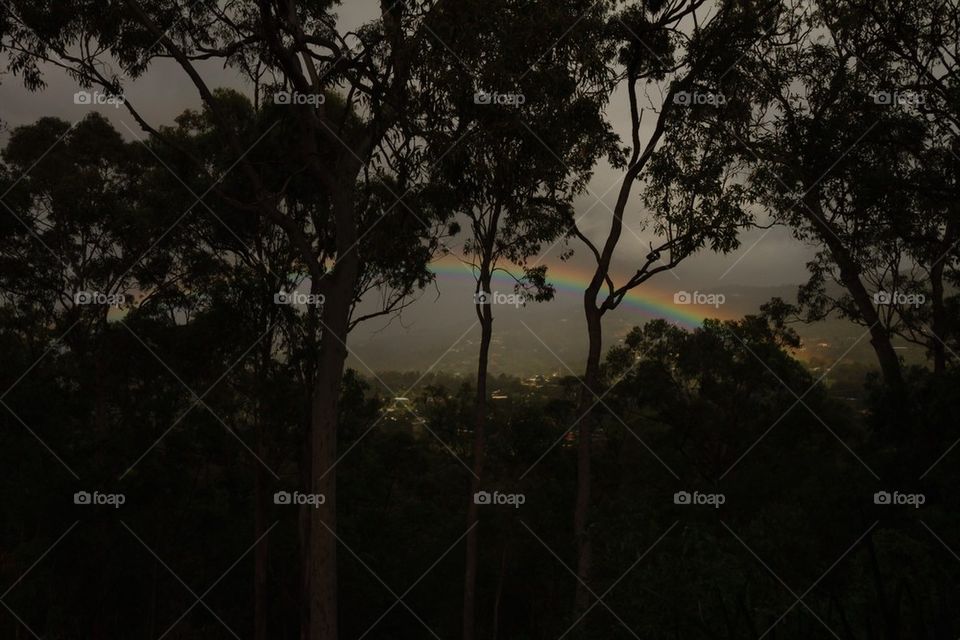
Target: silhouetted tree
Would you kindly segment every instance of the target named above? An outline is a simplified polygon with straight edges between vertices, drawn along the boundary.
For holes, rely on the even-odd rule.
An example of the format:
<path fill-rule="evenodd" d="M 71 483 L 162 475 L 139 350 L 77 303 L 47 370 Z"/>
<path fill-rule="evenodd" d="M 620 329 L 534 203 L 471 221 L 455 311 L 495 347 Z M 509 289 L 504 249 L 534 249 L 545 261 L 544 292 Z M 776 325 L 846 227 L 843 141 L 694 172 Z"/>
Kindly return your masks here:
<path fill-rule="evenodd" d="M 743 110 L 734 105 L 746 98 L 738 95 L 740 53 L 763 33 L 764 3 L 722 2 L 715 10 L 698 1 L 632 3 L 610 19 L 610 32 L 619 49 L 617 76 L 626 90 L 630 116 L 630 143 L 627 160 L 616 165 L 624 170 L 608 234 L 597 244 L 576 228 L 572 231 L 589 249 L 597 264 L 583 298 L 588 337 L 587 360 L 580 397 L 580 417 L 578 421 L 578 485 L 573 524 L 578 545 L 576 610 L 583 611 L 588 606 L 592 555 L 589 514 L 591 499 L 591 411 L 601 397 L 602 317 L 618 306 L 630 291 L 675 266 L 705 246 L 724 251 L 737 246 L 737 230 L 748 222 L 738 203 L 743 194 L 731 181 L 729 141 L 711 121 L 743 118 Z M 624 222 L 632 190 L 638 183 L 647 185 L 646 203 L 651 213 L 641 226 L 654 232 L 659 240 L 626 283 L 614 284 L 611 265 L 625 226 Z M 656 87 L 661 90 L 662 102 L 644 107 L 642 93 Z M 641 128 L 644 113 L 655 114 L 652 129 Z"/>
<path fill-rule="evenodd" d="M 463 216 L 468 234 L 461 259 L 475 277 L 474 303 L 481 330 L 477 370 L 473 423 L 472 476 L 468 493 L 463 639 L 472 640 L 476 634 L 476 587 L 479 558 L 479 508 L 474 498 L 484 482 L 489 396 L 487 383 L 489 351 L 493 333 L 495 295 L 492 278 L 499 271 L 515 281 L 514 293 L 522 302 L 551 300 L 554 291 L 546 281 L 546 267 L 531 259 L 548 244 L 560 240 L 572 219 L 572 198 L 582 191 L 598 156 L 611 152 L 612 134 L 600 115 L 605 93 L 603 70 L 607 51 L 595 45 L 603 34 L 603 8 L 590 1 L 557 6 L 549 2 L 520 7 L 511 3 L 461 2 L 438 11 L 438 40 L 422 52 L 423 98 L 430 120 L 445 126 L 427 136 L 440 155 L 434 180 L 446 190 L 442 196 Z M 548 60 L 540 62 L 543 49 L 552 50 Z M 552 45 L 566 37 L 568 42 L 554 49 Z M 472 82 L 459 81 L 465 72 Z"/>
<path fill-rule="evenodd" d="M 228 194 L 219 189 L 219 179 L 212 180 L 215 190 L 252 216 L 265 217 L 284 231 L 310 276 L 312 293 L 325 296 L 312 382 L 310 491 L 327 496 L 321 508 L 309 510 L 309 606 L 304 609 L 304 638 L 337 638 L 336 561 L 336 475 L 326 473 L 336 459 L 337 405 L 354 300 L 363 282 L 364 264 L 376 257 L 360 255 L 358 242 L 382 217 L 364 215 L 361 184 L 376 179 L 390 197 L 389 211 L 413 211 L 403 199 L 415 179 L 409 147 L 403 141 L 402 121 L 415 115 L 407 112 L 412 56 L 426 35 L 423 27 L 434 4 L 382 3 L 378 18 L 353 34 L 338 33 L 332 3 L 305 6 L 284 1 L 238 4 L 223 8 L 214 3 L 184 5 L 126 0 L 112 12 L 78 1 L 50 13 L 26 2 L 6 4 L 0 14 L 1 47 L 9 55 L 9 69 L 21 75 L 29 89 L 42 88 L 44 63 L 61 65 L 83 85 L 122 96 L 124 81 L 143 75 L 159 60 L 171 59 L 197 91 L 222 145 L 229 149 L 245 181 L 243 192 Z M 313 217 L 305 218 L 286 208 L 286 180 L 271 180 L 248 155 L 260 139 L 244 140 L 231 117 L 230 109 L 208 84 L 200 62 L 215 60 L 249 75 L 257 88 L 267 72 L 276 81 L 256 96 L 287 103 L 286 147 L 295 160 L 296 174 L 308 175 L 321 195 Z M 120 98 L 140 127 L 162 140 L 169 141 L 128 99 Z M 124 75 L 108 74 L 104 60 L 118 63 Z M 435 231 L 426 222 L 419 227 L 426 236 Z M 343 99 L 333 100 L 335 88 L 343 86 Z M 98 41 L 96 49 L 84 46 L 90 37 Z M 203 159 L 193 158 L 197 166 L 204 167 Z M 276 100 L 279 91 L 288 99 Z"/>

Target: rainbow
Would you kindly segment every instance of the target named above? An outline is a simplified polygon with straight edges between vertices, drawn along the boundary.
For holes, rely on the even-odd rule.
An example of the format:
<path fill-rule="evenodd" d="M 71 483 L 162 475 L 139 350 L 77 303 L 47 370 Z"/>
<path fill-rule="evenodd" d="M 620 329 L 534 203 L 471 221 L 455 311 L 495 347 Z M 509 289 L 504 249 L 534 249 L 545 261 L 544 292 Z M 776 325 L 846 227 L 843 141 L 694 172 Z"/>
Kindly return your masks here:
<path fill-rule="evenodd" d="M 651 319 L 661 318 L 688 329 L 700 327 L 707 318 L 729 319 L 730 315 L 717 308 L 694 305 L 676 305 L 673 300 L 675 291 L 662 289 L 648 283 L 633 290 L 623 300 L 620 309 L 626 307 L 640 313 L 644 318 Z M 568 262 L 548 263 L 547 281 L 553 285 L 558 295 L 567 295 L 582 299 L 583 293 L 593 274 L 589 266 L 579 267 Z M 430 264 L 430 268 L 441 286 L 445 282 L 469 283 L 471 288 L 475 281 L 470 267 L 453 257 L 447 256 Z M 512 291 L 514 281 L 503 273 L 497 273 L 493 279 L 497 287 L 504 291 Z M 676 282 L 669 274 L 663 274 L 660 279 L 670 279 Z M 615 283 L 624 279 L 614 279 Z"/>

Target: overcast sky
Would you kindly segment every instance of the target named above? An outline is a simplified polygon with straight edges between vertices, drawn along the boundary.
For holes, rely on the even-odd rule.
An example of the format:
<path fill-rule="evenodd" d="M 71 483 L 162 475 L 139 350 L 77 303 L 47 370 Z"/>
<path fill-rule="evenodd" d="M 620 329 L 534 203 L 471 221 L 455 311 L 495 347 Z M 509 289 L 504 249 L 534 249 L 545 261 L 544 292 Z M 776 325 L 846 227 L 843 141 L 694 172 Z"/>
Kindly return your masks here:
<path fill-rule="evenodd" d="M 473 352 L 470 326 L 475 320 L 472 301 L 472 286 L 468 272 L 457 277 L 441 273 L 433 287 L 398 320 L 369 322 L 356 329 L 351 339 L 353 365 L 359 369 L 391 367 L 396 360 L 411 368 L 426 368 L 438 358 L 456 358 L 459 349 L 469 361 Z M 741 299 L 744 293 L 735 293 L 738 287 L 781 287 L 774 293 L 788 297 L 794 286 L 806 279 L 805 265 L 813 251 L 794 240 L 786 228 L 743 232 L 741 248 L 728 256 L 704 252 L 684 262 L 672 272 L 661 275 L 645 284 L 641 295 L 652 300 L 667 298 L 676 291 L 728 292 Z M 522 359 L 517 355 L 522 347 L 530 351 L 521 358 L 537 367 L 559 366 L 550 354 L 557 353 L 572 363 L 582 356 L 583 341 L 569 337 L 582 335 L 581 293 L 576 285 L 561 293 L 548 309 L 500 310 L 502 337 L 513 342 L 504 363 Z M 27 92 L 18 77 L 0 76 L 0 120 L 9 127 L 29 124 L 44 116 L 55 116 L 74 123 L 94 109 L 105 115 L 128 140 L 144 136 L 125 109 L 74 104 L 74 93 L 81 89 L 66 73 L 52 66 L 46 71 L 46 90 Z M 153 126 L 169 124 L 184 110 L 201 106 L 195 88 L 176 64 L 162 60 L 140 79 L 124 84 L 124 94 Z M 576 208 L 582 231 L 600 244 L 609 227 L 622 173 L 603 165 L 598 167 L 587 192 L 577 199 Z M 642 232 L 643 212 L 636 188 L 626 214 L 624 231 L 612 271 L 619 276 L 629 276 L 648 251 L 648 243 L 655 239 Z M 341 29 L 354 29 L 374 15 L 380 3 L 373 0 L 351 0 L 340 16 Z M 198 66 L 209 87 L 232 87 L 251 94 L 236 73 L 210 62 Z M 629 118 L 625 92 L 615 94 L 606 114 L 620 136 L 629 134 Z M 564 330 L 534 342 L 523 320 L 538 317 L 547 324 L 563 323 Z M 622 308 L 615 314 L 613 336 L 651 316 Z M 566 270 L 588 274 L 592 269 L 591 257 L 582 246 L 572 244 L 575 254 Z M 543 264 L 558 268 L 563 245 L 554 245 L 541 259 Z M 385 358 L 393 345 L 407 345 L 392 361 Z M 745 313 L 754 311 L 766 293 L 759 292 Z"/>
<path fill-rule="evenodd" d="M 475 321 L 472 299 L 472 286 L 468 272 L 457 277 L 441 273 L 433 287 L 398 320 L 369 322 L 356 329 L 351 339 L 353 366 L 360 369 L 394 367 L 397 361 L 407 367 L 425 369 L 438 358 L 471 360 L 474 348 L 470 325 Z M 672 272 L 661 275 L 645 284 L 641 295 L 660 300 L 678 291 L 727 292 L 737 298 L 737 287 L 781 287 L 775 294 L 789 297 L 794 288 L 782 289 L 806 280 L 805 265 L 813 251 L 794 240 L 786 228 L 743 232 L 741 249 L 725 256 L 704 252 L 684 262 Z M 551 354 L 557 353 L 572 363 L 582 357 L 583 341 L 569 336 L 582 336 L 581 295 L 576 287 L 567 287 L 547 309 L 501 309 L 499 327 L 505 340 L 513 340 L 504 361 L 506 370 L 518 370 L 514 361 L 522 360 L 544 370 L 558 365 Z M 123 107 L 76 105 L 73 98 L 80 87 L 62 71 L 52 66 L 46 72 L 47 89 L 36 92 L 26 91 L 17 77 L 0 76 L 0 118 L 9 128 L 31 123 L 43 116 L 55 116 L 74 123 L 94 109 L 105 115 L 128 140 L 144 135 Z M 169 124 L 184 110 L 201 106 L 197 92 L 178 66 L 168 61 L 157 62 L 143 78 L 125 83 L 124 94 L 153 126 Z M 622 173 L 603 165 L 598 167 L 587 192 L 577 199 L 576 208 L 582 230 L 597 243 L 601 243 L 609 227 Z M 635 189 L 613 271 L 620 276 L 630 275 L 648 251 L 648 243 L 656 239 L 642 232 L 643 211 Z M 210 62 L 198 66 L 209 87 L 231 87 L 250 93 L 237 74 Z M 341 26 L 354 29 L 376 11 L 377 1 L 352 1 L 342 13 Z M 630 133 L 626 95 L 618 91 L 608 108 L 607 117 L 621 137 Z M 560 322 L 565 329 L 552 336 L 544 332 L 541 341 L 533 341 L 522 318 Z M 611 321 L 613 337 L 650 316 L 622 308 Z M 581 245 L 574 243 L 575 254 L 566 269 L 586 274 L 593 268 L 590 256 Z M 549 267 L 558 267 L 563 245 L 554 245 L 540 260 Z M 746 313 L 755 310 L 766 294 L 760 291 Z M 408 345 L 397 352 L 393 345 Z"/>
<path fill-rule="evenodd" d="M 805 264 L 811 254 L 810 248 L 797 243 L 787 229 L 778 228 L 768 231 L 755 230 L 744 233 L 741 249 L 725 257 L 704 252 L 677 268 L 677 275 L 691 287 L 707 289 L 728 284 L 760 286 L 802 282 L 805 275 Z M 74 105 L 73 95 L 79 88 L 73 80 L 57 68 L 50 68 L 45 76 L 49 87 L 39 92 L 26 92 L 18 78 L 5 76 L 0 87 L 0 117 L 9 127 L 26 124 L 44 116 L 56 116 L 71 122 L 83 117 L 92 108 L 101 112 L 128 138 L 143 135 L 125 109 L 118 109 L 108 106 Z M 198 108 L 199 99 L 194 87 L 174 63 L 163 61 L 155 64 L 152 70 L 140 79 L 125 84 L 125 94 L 150 123 L 170 124 L 175 116 L 187 108 Z M 600 240 L 610 225 L 610 210 L 614 204 L 622 174 L 602 165 L 597 170 L 588 192 L 578 199 L 577 208 L 583 230 L 591 239 Z M 638 196 L 634 196 L 633 205 L 627 211 L 625 231 L 617 257 L 618 268 L 624 273 L 631 273 L 634 259 L 647 254 L 647 244 L 652 238 L 641 232 L 642 212 Z M 371 0 L 353 0 L 341 9 L 341 28 L 354 29 L 375 14 L 379 3 Z M 233 71 L 208 62 L 200 67 L 209 86 L 229 86 L 243 90 L 244 86 Z M 615 95 L 608 109 L 607 117 L 621 136 L 628 133 L 629 120 L 625 95 Z M 549 265 L 552 256 L 544 259 Z"/>

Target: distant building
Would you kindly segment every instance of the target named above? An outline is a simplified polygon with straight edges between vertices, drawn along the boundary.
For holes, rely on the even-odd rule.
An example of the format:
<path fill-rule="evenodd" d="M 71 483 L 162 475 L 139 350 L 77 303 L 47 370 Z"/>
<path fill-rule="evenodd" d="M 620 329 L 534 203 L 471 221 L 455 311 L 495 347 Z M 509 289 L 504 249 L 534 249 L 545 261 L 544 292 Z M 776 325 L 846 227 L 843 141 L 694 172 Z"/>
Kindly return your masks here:
<path fill-rule="evenodd" d="M 402 410 L 406 411 L 411 405 L 410 399 L 406 397 L 398 397 L 393 398 L 390 403 L 386 408 L 386 413 L 392 413 L 398 410 Z"/>
<path fill-rule="evenodd" d="M 534 388 L 540 388 L 544 386 L 547 382 L 545 378 L 541 375 L 537 375 L 532 377 L 524 379 L 520 382 L 524 386 Z"/>

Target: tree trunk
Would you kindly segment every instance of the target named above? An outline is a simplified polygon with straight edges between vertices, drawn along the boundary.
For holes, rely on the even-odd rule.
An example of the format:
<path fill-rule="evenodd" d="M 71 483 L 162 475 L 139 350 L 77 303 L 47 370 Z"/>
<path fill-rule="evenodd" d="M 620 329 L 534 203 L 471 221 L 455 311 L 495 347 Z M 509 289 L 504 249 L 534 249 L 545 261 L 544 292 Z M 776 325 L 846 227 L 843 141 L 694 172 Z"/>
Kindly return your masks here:
<path fill-rule="evenodd" d="M 324 495 L 323 503 L 317 507 L 303 505 L 309 512 L 309 640 L 336 640 L 338 636 L 338 620 L 336 510 L 336 474 L 329 471 L 335 463 L 337 452 L 338 405 L 347 351 L 346 346 L 350 313 L 359 272 L 359 259 L 353 242 L 356 238 L 354 216 L 354 186 L 351 181 L 334 194 L 334 211 L 338 227 L 337 231 L 338 257 L 335 268 L 328 276 L 329 286 L 324 289 L 325 299 L 322 316 L 323 327 L 312 401 L 310 442 L 311 446 L 311 492 Z M 342 234 L 341 225 L 354 225 Z"/>
<path fill-rule="evenodd" d="M 579 578 L 576 589 L 575 604 L 576 613 L 583 612 L 589 607 L 591 598 L 589 589 L 592 567 L 592 546 L 588 524 L 591 495 L 591 456 L 592 418 L 590 414 L 595 401 L 594 394 L 598 393 L 600 362 L 602 350 L 602 333 L 601 314 L 594 303 L 596 292 L 588 291 L 585 296 L 585 306 L 589 343 L 587 362 L 577 414 L 580 418 L 578 429 L 577 475 L 577 491 L 574 515 L 574 529 L 577 546 L 577 574 Z"/>
<path fill-rule="evenodd" d="M 899 358 L 892 344 L 891 336 L 882 323 L 875 307 L 872 297 L 866 289 L 856 268 L 844 253 L 835 257 L 840 268 L 841 279 L 851 295 L 862 319 L 870 328 L 871 344 L 877 356 L 883 377 L 895 406 L 904 407 L 907 398 L 906 387 Z"/>
<path fill-rule="evenodd" d="M 479 506 L 475 500 L 475 494 L 480 491 L 485 457 L 485 431 L 488 398 L 487 385 L 489 350 L 492 338 L 493 319 L 491 305 L 493 301 L 488 299 L 486 304 L 477 304 L 477 312 L 481 327 L 481 341 L 479 349 L 474 418 L 473 463 L 468 500 L 465 575 L 464 581 L 463 626 L 463 640 L 474 640 L 475 636 L 477 571 L 479 561 L 478 554 L 479 532 L 477 524 L 479 519 Z M 489 263 L 481 266 L 481 275 L 479 281 L 479 290 L 490 293 L 490 282 Z"/>
<path fill-rule="evenodd" d="M 266 521 L 267 499 L 265 471 L 258 465 L 255 482 L 255 535 L 259 542 L 254 551 L 254 640 L 267 640 L 267 581 L 269 545 L 266 538 L 260 540 L 266 530 Z M 258 446 L 258 456 L 263 451 Z M 262 438 L 258 435 L 258 444 Z"/>
<path fill-rule="evenodd" d="M 509 538 L 504 544 L 501 557 L 501 562 L 496 593 L 495 597 L 492 626 L 492 630 L 490 636 L 491 640 L 497 640 L 499 633 L 499 629 L 500 609 L 506 577 L 508 551 L 509 546 Z"/>
<path fill-rule="evenodd" d="M 946 312 L 944 304 L 944 287 L 943 283 L 944 261 L 941 260 L 934 265 L 930 272 L 932 303 L 931 331 L 934 335 L 929 342 L 934 361 L 934 373 L 938 376 L 942 375 L 946 370 L 947 353 L 946 348 Z"/>
<path fill-rule="evenodd" d="M 266 515 L 268 507 L 267 498 L 268 481 L 266 477 L 266 471 L 261 463 L 255 461 L 255 512 L 254 517 L 255 539 L 259 540 L 254 551 L 254 640 L 267 640 L 267 581 L 269 546 L 266 538 L 262 538 L 266 530 Z M 261 460 L 265 458 L 264 426 L 262 414 L 256 417 L 256 439 L 255 443 L 257 455 Z"/>
<path fill-rule="evenodd" d="M 877 597 L 879 608 L 883 622 L 883 639 L 888 640 L 899 640 L 899 602 L 891 602 L 884 581 L 871 532 L 866 539 L 866 544 L 869 556 L 870 568 L 874 578 Z"/>
<path fill-rule="evenodd" d="M 254 539 L 258 541 L 254 553 L 254 640 L 267 640 L 267 626 L 268 596 L 267 587 L 268 575 L 269 543 L 264 536 L 267 529 L 267 515 L 269 508 L 269 482 L 264 464 L 260 462 L 267 460 L 266 427 L 265 422 L 266 408 L 264 399 L 268 383 L 268 371 L 272 361 L 273 335 L 272 329 L 265 340 L 261 339 L 255 376 L 258 388 L 255 392 L 257 399 L 254 418 L 255 424 L 255 448 L 258 459 L 254 464 L 255 471 L 254 484 Z"/>
<path fill-rule="evenodd" d="M 298 532 L 300 547 L 300 561 L 299 568 L 300 590 L 299 610 L 300 614 L 300 640 L 310 640 L 310 561 L 310 512 L 306 509 L 300 509 L 298 520 Z M 311 463 L 312 445 L 311 438 L 313 421 L 312 417 L 313 409 L 312 403 L 314 380 L 310 379 L 306 388 L 304 400 L 305 407 L 304 412 L 305 419 L 304 430 L 304 438 L 301 454 L 300 486 L 306 491 L 311 487 Z"/>
<path fill-rule="evenodd" d="M 937 260 L 932 266 L 930 272 L 932 308 L 931 330 L 933 334 L 930 345 L 934 360 L 934 373 L 939 376 L 945 373 L 948 355 L 947 341 L 951 334 L 950 320 L 944 301 L 944 276 L 947 254 L 952 251 L 957 241 L 957 236 L 960 231 L 960 224 L 952 219 L 946 226 L 944 237 L 937 250 Z"/>
<path fill-rule="evenodd" d="M 311 437 L 312 464 L 311 479 L 311 493 L 324 495 L 323 504 L 316 508 L 308 505 L 302 507 L 309 510 L 309 590 L 310 640 L 337 640 L 337 540 L 333 533 L 336 529 L 336 482 L 334 473 L 323 474 L 335 463 L 337 440 L 337 415 L 340 385 L 345 354 L 342 347 L 336 349 L 324 335 L 321 348 L 320 368 L 314 392 Z"/>
<path fill-rule="evenodd" d="M 807 217 L 839 268 L 841 282 L 851 295 L 862 322 L 868 326 L 871 337 L 870 342 L 877 356 L 884 381 L 890 394 L 891 403 L 895 411 L 901 411 L 906 408 L 907 398 L 906 388 L 898 355 L 893 347 L 890 334 L 881 322 L 872 297 L 863 283 L 859 266 L 839 237 L 836 231 L 828 222 L 817 194 L 811 189 L 805 199 L 807 210 L 811 215 Z"/>
<path fill-rule="evenodd" d="M 159 561 L 152 562 L 152 569 L 150 583 L 150 603 L 148 617 L 148 637 L 152 638 L 157 636 L 157 616 L 159 595 L 158 576 L 158 569 Z"/>

